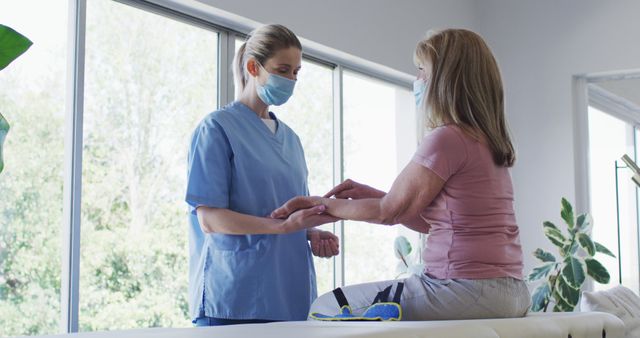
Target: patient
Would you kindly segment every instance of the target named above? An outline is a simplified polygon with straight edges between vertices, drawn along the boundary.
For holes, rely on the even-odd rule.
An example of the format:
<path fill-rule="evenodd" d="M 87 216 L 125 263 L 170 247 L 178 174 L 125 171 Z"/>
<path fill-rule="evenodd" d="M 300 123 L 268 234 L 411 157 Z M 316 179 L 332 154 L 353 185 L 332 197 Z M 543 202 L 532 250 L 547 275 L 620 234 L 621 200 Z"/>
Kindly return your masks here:
<path fill-rule="evenodd" d="M 401 301 L 403 320 L 433 320 L 519 317 L 525 315 L 530 305 L 529 293 L 523 278 L 522 250 L 513 205 L 513 189 L 509 171 L 516 158 L 505 120 L 503 90 L 499 69 L 492 53 L 480 36 L 468 30 L 448 29 L 431 35 L 417 44 L 414 57 L 418 70 L 414 91 L 417 107 L 426 113 L 430 132 L 423 139 L 412 159 L 395 180 L 388 194 L 348 179 L 323 197 L 295 197 L 273 212 L 272 217 L 283 218 L 297 210 L 324 204 L 326 213 L 339 218 L 389 225 L 400 224 L 419 232 L 429 234 L 422 256 L 426 266 L 423 274 L 405 278 Z M 356 316 L 368 307 L 377 293 L 391 285 L 397 288 L 397 281 L 380 281 L 341 288 Z M 335 314 L 339 312 L 338 301 L 331 292 L 318 298 L 311 307 L 311 313 Z"/>

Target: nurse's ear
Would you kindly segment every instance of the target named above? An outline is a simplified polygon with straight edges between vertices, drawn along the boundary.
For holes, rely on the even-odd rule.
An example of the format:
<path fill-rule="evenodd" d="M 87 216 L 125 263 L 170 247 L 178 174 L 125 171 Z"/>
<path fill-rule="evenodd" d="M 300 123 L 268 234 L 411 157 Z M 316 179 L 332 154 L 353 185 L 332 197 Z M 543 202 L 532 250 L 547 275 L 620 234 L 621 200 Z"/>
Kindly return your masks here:
<path fill-rule="evenodd" d="M 258 77 L 260 72 L 259 71 L 259 66 L 255 58 L 250 58 L 247 62 L 247 70 L 249 74 L 253 77 Z"/>

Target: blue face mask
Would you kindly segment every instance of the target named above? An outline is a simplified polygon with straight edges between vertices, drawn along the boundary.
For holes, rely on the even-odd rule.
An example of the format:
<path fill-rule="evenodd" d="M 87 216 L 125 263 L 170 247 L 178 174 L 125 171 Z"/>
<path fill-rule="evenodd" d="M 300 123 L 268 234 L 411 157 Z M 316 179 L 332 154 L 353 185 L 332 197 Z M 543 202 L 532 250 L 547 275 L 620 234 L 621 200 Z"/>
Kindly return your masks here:
<path fill-rule="evenodd" d="M 257 93 L 259 97 L 265 104 L 278 106 L 284 104 L 292 96 L 296 81 L 277 75 L 269 73 L 267 80 L 264 85 L 257 82 Z M 264 68 L 260 64 L 260 68 Z"/>
<path fill-rule="evenodd" d="M 416 106 L 419 110 L 423 108 L 423 104 L 426 93 L 427 87 L 427 81 L 425 81 L 421 79 L 416 79 L 413 84 L 413 90 Z"/>

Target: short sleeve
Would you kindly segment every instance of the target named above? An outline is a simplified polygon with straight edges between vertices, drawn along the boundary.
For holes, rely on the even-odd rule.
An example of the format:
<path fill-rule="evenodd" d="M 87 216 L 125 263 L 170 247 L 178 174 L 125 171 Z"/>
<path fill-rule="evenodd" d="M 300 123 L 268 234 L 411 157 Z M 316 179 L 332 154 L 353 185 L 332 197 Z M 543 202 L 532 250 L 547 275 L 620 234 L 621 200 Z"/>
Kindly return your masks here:
<path fill-rule="evenodd" d="M 228 138 L 223 129 L 218 123 L 212 120 L 208 120 L 201 123 L 194 132 L 188 159 L 188 171 L 186 195 L 186 200 L 193 214 L 197 206 L 204 206 L 219 208 L 229 208 L 229 191 L 231 176 L 231 167 L 232 153 Z"/>
<path fill-rule="evenodd" d="M 433 130 L 423 138 L 411 161 L 426 167 L 431 170 L 441 178 L 446 181 L 454 174 L 460 170 L 464 164 L 468 156 L 466 147 L 460 131 L 451 126 L 442 126 Z"/>

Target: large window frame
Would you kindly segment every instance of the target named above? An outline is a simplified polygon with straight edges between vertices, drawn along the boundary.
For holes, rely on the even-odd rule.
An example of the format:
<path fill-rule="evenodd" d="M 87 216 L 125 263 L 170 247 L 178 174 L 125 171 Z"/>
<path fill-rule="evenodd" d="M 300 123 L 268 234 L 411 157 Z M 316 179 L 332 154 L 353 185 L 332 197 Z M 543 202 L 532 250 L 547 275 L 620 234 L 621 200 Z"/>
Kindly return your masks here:
<path fill-rule="evenodd" d="M 587 74 L 581 74 L 573 76 L 573 91 L 574 109 L 573 113 L 574 129 L 575 194 L 575 210 L 589 210 L 592 204 L 592 188 L 590 184 L 591 173 L 590 169 L 590 157 L 589 108 L 591 106 L 628 124 L 628 131 L 635 136 L 640 129 L 640 115 L 636 114 L 629 109 L 628 105 L 617 97 L 613 97 L 599 87 L 598 83 L 616 80 L 633 79 L 640 79 L 640 69 L 615 71 Z M 586 279 L 586 289 L 591 290 L 595 288 L 592 279 Z M 629 154 L 637 160 L 639 155 L 637 147 L 633 154 Z M 636 203 L 636 215 L 640 216 L 640 204 Z M 622 275 L 622 267 L 618 264 L 619 275 Z M 636 226 L 640 228 L 640 219 L 636 219 Z M 637 187 L 636 189 L 636 201 L 639 201 Z M 620 261 L 620 250 L 616 257 Z M 633 141 L 634 147 L 638 145 L 637 141 Z M 622 283 L 621 279 L 614 282 Z M 616 163 L 616 170 L 619 169 Z M 628 184 L 633 185 L 629 180 Z"/>
<path fill-rule="evenodd" d="M 68 55 L 66 96 L 64 179 L 63 206 L 61 306 L 61 331 L 67 333 L 79 332 L 80 251 L 83 129 L 84 101 L 85 41 L 87 0 L 69 0 Z M 216 32 L 218 36 L 218 62 L 220 70 L 218 76 L 218 107 L 222 106 L 234 100 L 234 85 L 231 71 L 234 54 L 236 37 L 243 37 L 261 24 L 213 8 L 208 5 L 192 0 L 181 1 L 173 0 L 112 0 L 134 7 Z M 343 117 L 343 72 L 347 70 L 375 78 L 408 89 L 412 88 L 413 76 L 339 51 L 301 38 L 304 49 L 304 59 L 329 66 L 333 71 L 333 181 L 334 185 L 344 181 L 343 142 L 344 138 Z M 344 255 L 333 258 L 334 286 L 343 286 L 345 281 Z M 333 224 L 333 231 L 344 245 L 344 221 Z M 416 137 L 421 136 L 416 128 Z"/>

